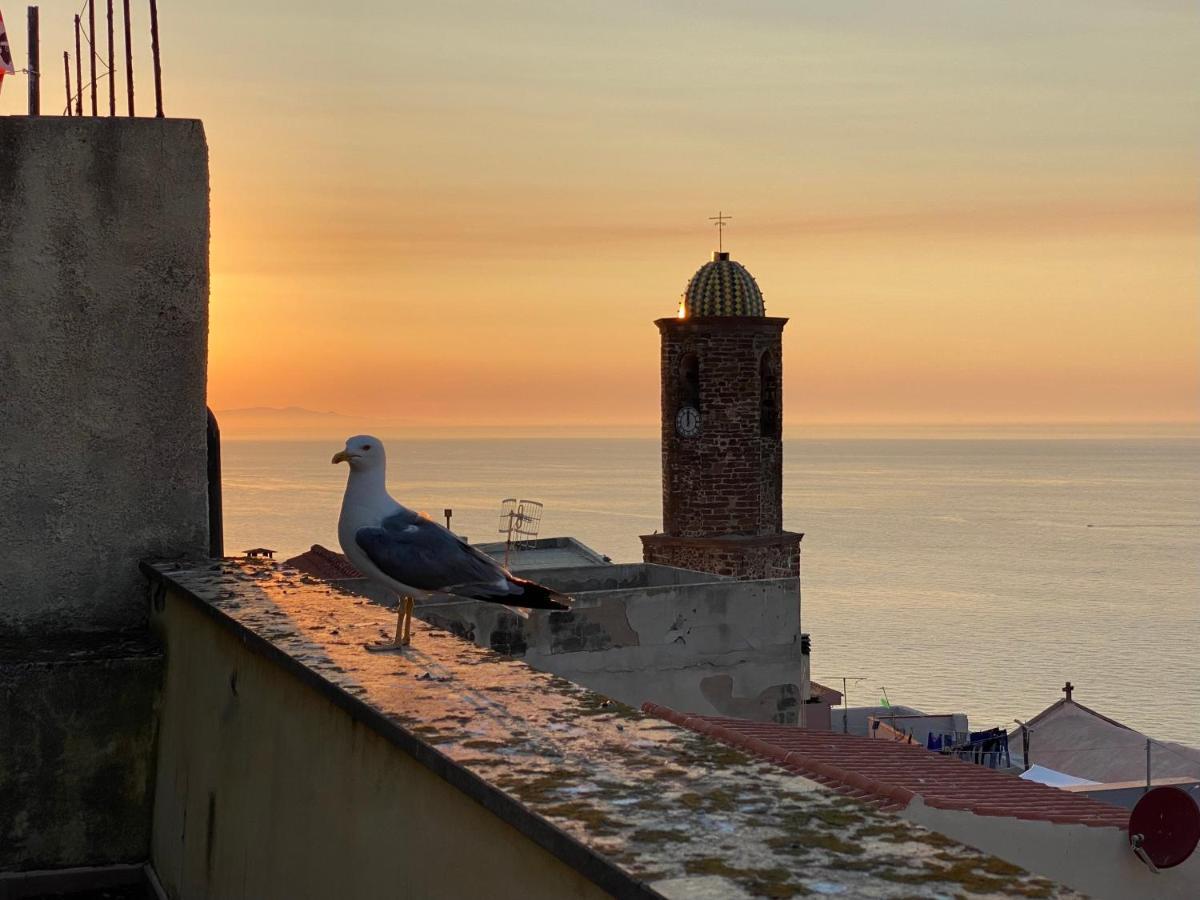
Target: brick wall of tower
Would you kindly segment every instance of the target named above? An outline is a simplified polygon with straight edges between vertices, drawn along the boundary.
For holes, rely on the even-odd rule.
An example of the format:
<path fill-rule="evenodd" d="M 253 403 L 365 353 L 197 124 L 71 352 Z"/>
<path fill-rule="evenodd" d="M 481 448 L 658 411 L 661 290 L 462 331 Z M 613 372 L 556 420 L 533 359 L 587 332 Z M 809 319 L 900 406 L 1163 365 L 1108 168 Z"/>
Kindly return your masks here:
<path fill-rule="evenodd" d="M 764 545 L 739 546 L 716 540 L 699 539 L 693 542 L 653 542 L 653 536 L 643 539 L 644 561 L 743 579 L 794 577 L 800 575 L 800 535 L 793 535 L 791 539 Z"/>
<path fill-rule="evenodd" d="M 760 372 L 764 353 L 769 354 L 776 371 L 781 371 L 783 318 L 711 318 L 686 320 L 659 320 L 662 337 L 662 408 L 663 520 L 665 533 L 682 537 L 776 534 L 782 530 L 782 444 L 778 433 L 762 435 L 760 425 Z M 675 419 L 683 398 L 682 365 L 691 353 L 699 359 L 701 432 L 692 438 L 679 435 Z"/>

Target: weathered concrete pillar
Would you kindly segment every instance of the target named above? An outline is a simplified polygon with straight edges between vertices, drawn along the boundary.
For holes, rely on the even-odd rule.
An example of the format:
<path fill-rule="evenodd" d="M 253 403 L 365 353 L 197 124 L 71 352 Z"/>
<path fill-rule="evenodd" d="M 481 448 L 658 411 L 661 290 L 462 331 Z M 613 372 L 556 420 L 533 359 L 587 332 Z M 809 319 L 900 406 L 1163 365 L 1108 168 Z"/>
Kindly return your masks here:
<path fill-rule="evenodd" d="M 0 630 L 105 630 L 140 625 L 147 619 L 136 561 L 148 555 L 203 554 L 207 547 L 205 423 L 208 269 L 208 154 L 201 124 L 187 120 L 19 118 L 0 119 L 0 289 L 4 311 L 0 339 L 0 574 Z"/>
<path fill-rule="evenodd" d="M 0 559 L 0 735 L 0 870 L 90 864 L 145 857 L 159 659 L 146 634 L 146 588 L 136 563 L 145 556 L 203 556 L 207 547 L 205 412 L 209 230 L 207 148 L 201 123 L 184 120 L 4 117 L 0 119 Z"/>

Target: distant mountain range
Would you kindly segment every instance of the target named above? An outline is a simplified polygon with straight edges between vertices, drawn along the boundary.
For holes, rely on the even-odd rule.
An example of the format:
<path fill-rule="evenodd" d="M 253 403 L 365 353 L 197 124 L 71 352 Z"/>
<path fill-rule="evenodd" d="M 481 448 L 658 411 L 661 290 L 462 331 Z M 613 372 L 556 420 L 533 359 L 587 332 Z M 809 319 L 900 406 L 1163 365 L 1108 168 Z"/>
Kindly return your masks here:
<path fill-rule="evenodd" d="M 333 411 L 320 411 L 297 406 L 281 407 L 253 407 L 218 410 L 215 413 L 222 435 L 231 438 L 283 439 L 294 438 L 341 438 L 360 430 L 368 424 L 361 419 Z"/>
<path fill-rule="evenodd" d="M 253 407 L 218 410 L 214 412 L 220 421 L 226 418 L 283 419 L 299 419 L 326 420 L 346 419 L 353 418 L 334 411 L 319 411 L 296 406 L 280 407 Z"/>

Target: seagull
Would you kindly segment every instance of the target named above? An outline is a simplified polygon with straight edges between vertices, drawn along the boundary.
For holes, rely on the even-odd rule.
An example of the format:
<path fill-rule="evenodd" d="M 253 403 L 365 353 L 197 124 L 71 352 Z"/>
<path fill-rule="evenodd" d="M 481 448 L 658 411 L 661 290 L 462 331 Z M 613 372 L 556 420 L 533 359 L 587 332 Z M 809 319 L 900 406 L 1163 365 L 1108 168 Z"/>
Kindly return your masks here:
<path fill-rule="evenodd" d="M 414 589 L 425 592 L 438 592 L 514 607 L 556 610 L 570 609 L 569 598 L 540 584 L 515 576 L 490 557 L 471 546 L 445 528 L 394 500 L 386 491 L 386 455 L 382 441 L 370 435 L 357 435 L 347 439 L 345 448 L 332 456 L 332 464 L 347 462 L 349 473 L 338 524 L 338 538 L 344 553 L 361 573 L 400 596 L 396 638 L 390 643 L 366 645 L 368 650 L 398 650 L 410 644 Z"/>

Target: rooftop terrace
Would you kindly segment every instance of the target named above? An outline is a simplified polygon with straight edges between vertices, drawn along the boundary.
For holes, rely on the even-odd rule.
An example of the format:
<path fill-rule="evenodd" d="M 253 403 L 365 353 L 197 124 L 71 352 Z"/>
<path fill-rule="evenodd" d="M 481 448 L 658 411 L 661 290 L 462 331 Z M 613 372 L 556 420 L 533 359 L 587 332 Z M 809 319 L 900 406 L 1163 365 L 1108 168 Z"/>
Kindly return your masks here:
<path fill-rule="evenodd" d="M 1064 889 L 891 815 L 696 733 L 639 712 L 415 621 L 412 649 L 404 653 L 370 654 L 362 646 L 392 632 L 393 613 L 312 577 L 269 563 L 225 561 L 183 566 L 171 562 L 142 565 L 152 581 L 158 615 L 172 603 L 184 604 L 236 638 L 242 646 L 298 680 L 414 761 L 467 795 L 600 888 L 616 896 L 796 896 L 818 893 L 864 897 L 981 895 L 1070 896 Z M 167 621 L 168 659 L 189 637 Z"/>

